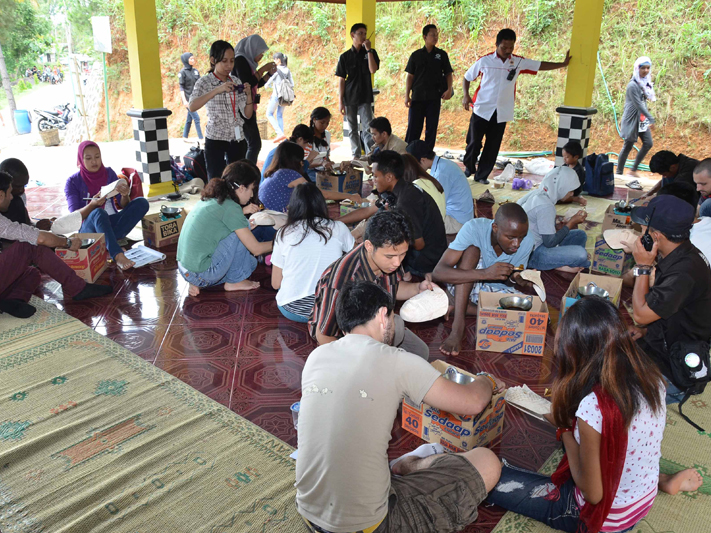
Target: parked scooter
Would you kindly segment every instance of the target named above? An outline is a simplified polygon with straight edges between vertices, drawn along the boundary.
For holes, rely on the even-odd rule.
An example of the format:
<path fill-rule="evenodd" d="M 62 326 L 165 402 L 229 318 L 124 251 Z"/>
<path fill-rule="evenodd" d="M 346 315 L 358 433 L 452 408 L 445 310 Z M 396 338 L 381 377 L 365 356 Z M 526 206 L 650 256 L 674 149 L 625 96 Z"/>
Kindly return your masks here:
<path fill-rule="evenodd" d="M 67 124 L 72 120 L 73 114 L 69 103 L 62 106 L 56 106 L 54 110 L 50 111 L 37 109 L 33 110 L 39 118 L 37 124 L 39 131 L 47 131 L 53 129 L 65 129 Z"/>

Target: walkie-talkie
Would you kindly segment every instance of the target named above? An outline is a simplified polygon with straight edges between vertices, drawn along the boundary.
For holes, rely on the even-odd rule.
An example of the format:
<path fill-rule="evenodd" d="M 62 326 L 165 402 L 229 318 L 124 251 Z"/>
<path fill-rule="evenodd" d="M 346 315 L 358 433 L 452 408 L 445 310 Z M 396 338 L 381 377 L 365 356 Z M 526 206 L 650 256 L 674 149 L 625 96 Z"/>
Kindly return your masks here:
<path fill-rule="evenodd" d="M 646 251 L 651 252 L 653 248 L 654 241 L 651 235 L 649 235 L 649 228 L 656 208 L 654 208 L 649 218 L 647 225 L 646 230 L 644 234 L 641 238 L 641 242 Z"/>

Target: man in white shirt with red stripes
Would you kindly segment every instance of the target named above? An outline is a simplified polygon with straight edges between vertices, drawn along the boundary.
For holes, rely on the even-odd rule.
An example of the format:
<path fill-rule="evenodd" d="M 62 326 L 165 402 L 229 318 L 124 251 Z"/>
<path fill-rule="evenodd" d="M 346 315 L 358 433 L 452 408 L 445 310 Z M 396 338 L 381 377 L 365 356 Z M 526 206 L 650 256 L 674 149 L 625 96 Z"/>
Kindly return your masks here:
<path fill-rule="evenodd" d="M 516 33 L 510 29 L 503 29 L 496 36 L 496 51 L 478 59 L 466 73 L 463 82 L 463 107 L 468 111 L 473 108 L 467 138 L 467 144 L 464 160 L 467 177 L 475 173 L 475 181 L 488 184 L 487 178 L 494 167 L 507 122 L 513 120 L 516 81 L 520 74 L 535 74 L 539 71 L 554 70 L 566 67 L 570 61 L 569 50 L 563 62 L 549 62 L 533 60 L 512 54 L 516 40 Z M 470 83 L 481 76 L 481 80 L 472 100 L 469 94 Z M 484 136 L 486 140 L 478 167 L 477 163 Z"/>

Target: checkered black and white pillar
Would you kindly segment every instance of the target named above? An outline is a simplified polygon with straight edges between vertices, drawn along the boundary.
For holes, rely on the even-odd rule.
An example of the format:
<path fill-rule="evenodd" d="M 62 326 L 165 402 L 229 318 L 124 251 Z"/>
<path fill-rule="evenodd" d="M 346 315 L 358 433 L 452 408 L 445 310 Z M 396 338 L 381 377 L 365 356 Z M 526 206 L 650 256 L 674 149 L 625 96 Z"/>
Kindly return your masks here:
<path fill-rule="evenodd" d="M 136 142 L 136 160 L 139 164 L 137 171 L 141 173 L 144 185 L 148 181 L 149 187 L 148 197 L 174 192 L 172 177 L 167 124 L 167 118 L 172 112 L 166 108 L 142 110 L 131 109 L 127 114 L 132 118 L 134 138 Z"/>
<path fill-rule="evenodd" d="M 586 108 L 568 107 L 564 106 L 556 109 L 559 118 L 558 137 L 555 152 L 555 167 L 563 166 L 563 161 L 562 148 L 570 141 L 578 141 L 581 145 L 583 149 L 583 157 L 587 156 L 591 130 L 592 120 L 592 116 L 598 112 L 595 108 Z"/>

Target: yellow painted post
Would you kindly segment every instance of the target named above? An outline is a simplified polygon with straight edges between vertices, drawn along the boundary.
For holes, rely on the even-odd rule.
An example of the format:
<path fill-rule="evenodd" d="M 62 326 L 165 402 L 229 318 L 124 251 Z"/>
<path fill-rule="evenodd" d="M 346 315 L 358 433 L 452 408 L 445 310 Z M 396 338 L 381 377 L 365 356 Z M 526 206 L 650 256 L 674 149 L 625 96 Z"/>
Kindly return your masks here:
<path fill-rule="evenodd" d="M 376 24 L 376 0 L 346 0 L 346 50 L 352 46 L 352 39 L 350 35 L 350 28 L 357 23 L 365 23 L 368 29 L 368 37 L 372 32 L 371 42 L 374 49 L 376 36 L 374 32 Z"/>
<path fill-rule="evenodd" d="M 125 9 L 126 31 L 133 102 L 134 108 L 138 110 L 163 108 L 162 88 L 156 8 L 154 0 L 124 0 Z"/>
<path fill-rule="evenodd" d="M 564 105 L 570 107 L 587 108 L 591 107 L 596 69 L 596 61 L 601 29 L 604 0 L 576 0 L 575 4 L 571 43 L 570 47 L 572 59 L 567 69 L 567 78 Z"/>

